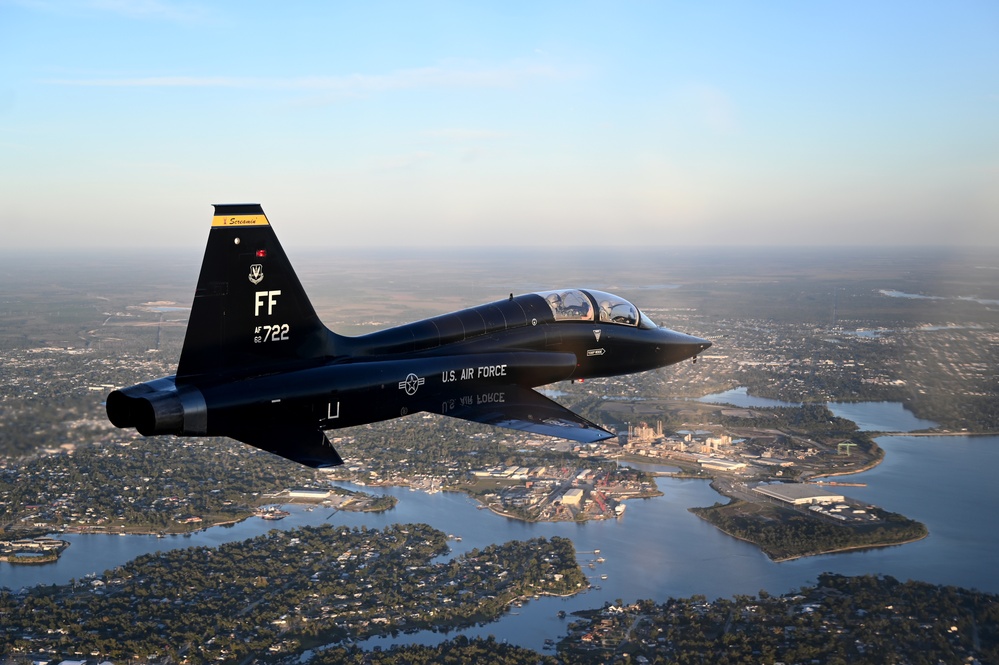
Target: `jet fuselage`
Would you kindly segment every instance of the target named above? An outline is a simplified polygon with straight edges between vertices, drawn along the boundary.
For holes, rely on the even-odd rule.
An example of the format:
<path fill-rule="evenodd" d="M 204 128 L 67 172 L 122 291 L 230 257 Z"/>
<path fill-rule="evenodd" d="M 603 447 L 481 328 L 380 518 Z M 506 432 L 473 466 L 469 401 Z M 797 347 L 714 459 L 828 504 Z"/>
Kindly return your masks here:
<path fill-rule="evenodd" d="M 357 337 L 338 336 L 320 323 L 260 206 L 217 206 L 177 374 L 112 392 L 107 399 L 108 417 L 118 427 L 135 427 L 142 435 L 227 436 L 314 467 L 343 463 L 322 431 L 374 422 L 421 412 L 430 412 L 520 430 L 590 442 L 609 437 L 610 433 L 531 389 L 559 381 L 611 376 L 650 370 L 695 357 L 711 342 L 656 326 L 629 301 L 601 291 L 573 289 L 521 295 Z"/>

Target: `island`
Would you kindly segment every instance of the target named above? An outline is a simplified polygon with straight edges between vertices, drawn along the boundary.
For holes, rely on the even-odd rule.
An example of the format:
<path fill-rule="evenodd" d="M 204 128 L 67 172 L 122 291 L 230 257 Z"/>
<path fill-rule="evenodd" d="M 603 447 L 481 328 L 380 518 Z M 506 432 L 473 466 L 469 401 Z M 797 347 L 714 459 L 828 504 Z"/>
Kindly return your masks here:
<path fill-rule="evenodd" d="M 570 596 L 588 588 L 570 539 L 555 537 L 495 544 L 441 562 L 448 549 L 445 533 L 424 524 L 395 524 L 379 530 L 328 525 L 267 533 L 241 542 L 148 554 L 121 566 L 62 585 L 43 585 L 14 592 L 0 588 L 0 614 L 4 619 L 0 656 L 17 662 L 42 653 L 46 662 L 88 653 L 96 662 L 141 660 L 150 664 L 236 662 L 378 663 L 417 662 L 594 663 L 617 662 L 812 662 L 873 664 L 889 662 L 996 662 L 999 656 L 999 595 L 880 576 L 820 575 L 816 584 L 778 595 L 766 592 L 709 600 L 705 596 L 609 602 L 565 616 L 563 638 L 546 640 L 547 654 L 485 638 L 454 637 L 432 645 L 403 645 L 369 650 L 357 645 L 366 638 L 427 630 L 444 632 L 492 621 L 510 609 L 546 595 Z"/>
<path fill-rule="evenodd" d="M 545 595 L 571 595 L 588 589 L 571 540 L 559 537 L 527 539 L 477 548 L 447 561 L 439 561 L 449 550 L 445 533 L 424 524 L 401 524 L 379 530 L 328 525 L 272 532 L 244 541 L 212 547 L 193 547 L 146 555 L 98 575 L 60 585 L 44 585 L 14 593 L 0 588 L 0 614 L 4 619 L 0 656 L 21 657 L 28 653 L 75 651 L 99 654 L 103 659 L 198 663 L 235 662 L 257 654 L 273 660 L 327 645 L 351 643 L 373 636 L 425 630 L 447 631 L 496 619 L 512 605 Z"/>
<path fill-rule="evenodd" d="M 710 601 L 702 595 L 659 603 L 648 600 L 576 613 L 565 638 L 558 643 L 558 652 L 565 662 L 582 663 L 630 662 L 796 663 L 818 662 L 880 665 L 893 662 L 928 663 L 950 662 L 991 663 L 999 659 L 999 632 L 995 629 L 999 596 L 965 589 L 871 575 L 851 577 L 827 573 L 820 575 L 817 583 L 779 596 L 762 591 L 756 596 L 739 595 Z"/>
<path fill-rule="evenodd" d="M 674 465 L 678 470 L 673 475 L 710 479 L 712 487 L 730 501 L 707 507 L 694 507 L 690 511 L 731 535 L 759 546 L 772 560 L 783 561 L 804 556 L 907 543 L 924 538 L 928 532 L 924 524 L 849 497 L 850 480 L 842 477 L 870 469 L 883 461 L 884 453 L 867 433 L 859 432 L 855 423 L 835 416 L 822 404 L 807 404 L 746 409 L 720 404 L 651 400 L 635 405 L 614 405 L 617 410 L 627 409 L 631 418 L 665 414 L 673 422 L 683 422 L 682 429 L 669 432 L 660 419 L 653 428 L 644 421 L 629 427 L 618 452 L 604 451 L 625 460 Z"/>

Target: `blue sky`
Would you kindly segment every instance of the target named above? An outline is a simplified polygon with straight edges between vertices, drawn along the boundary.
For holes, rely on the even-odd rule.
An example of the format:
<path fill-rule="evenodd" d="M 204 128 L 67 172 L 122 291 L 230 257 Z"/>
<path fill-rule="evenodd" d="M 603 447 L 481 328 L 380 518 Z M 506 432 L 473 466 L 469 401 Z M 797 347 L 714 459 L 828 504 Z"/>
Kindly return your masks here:
<path fill-rule="evenodd" d="M 216 202 L 260 202 L 287 245 L 428 246 L 509 245 L 948 244 L 999 245 L 999 2 L 979 2 L 372 2 L 208 2 L 161 0 L 0 0 L 0 204 L 7 248 L 82 246 L 201 246 Z"/>

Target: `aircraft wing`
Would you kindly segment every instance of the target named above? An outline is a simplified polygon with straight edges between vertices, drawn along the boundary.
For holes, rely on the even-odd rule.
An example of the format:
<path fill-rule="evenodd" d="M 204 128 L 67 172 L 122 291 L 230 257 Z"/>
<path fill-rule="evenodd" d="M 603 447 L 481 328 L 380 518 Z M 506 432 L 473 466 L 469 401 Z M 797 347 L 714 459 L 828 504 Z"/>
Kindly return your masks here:
<path fill-rule="evenodd" d="M 250 426 L 228 433 L 231 438 L 313 468 L 320 468 L 343 465 L 343 461 L 326 436 L 318 427 L 300 426 L 284 423 L 279 426 Z"/>
<path fill-rule="evenodd" d="M 453 407 L 446 408 L 445 415 L 489 425 L 572 440 L 582 443 L 591 443 L 616 436 L 534 390 L 516 385 L 498 387 L 491 385 L 457 397 Z"/>

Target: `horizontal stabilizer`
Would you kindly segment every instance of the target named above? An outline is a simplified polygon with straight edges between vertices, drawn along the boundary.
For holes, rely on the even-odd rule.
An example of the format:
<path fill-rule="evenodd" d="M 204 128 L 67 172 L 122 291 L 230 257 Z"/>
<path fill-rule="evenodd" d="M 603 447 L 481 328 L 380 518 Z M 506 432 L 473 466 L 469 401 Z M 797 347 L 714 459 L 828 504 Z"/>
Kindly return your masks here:
<path fill-rule="evenodd" d="M 459 400 L 455 408 L 447 410 L 446 415 L 479 423 L 521 431 L 567 439 L 583 443 L 591 443 L 613 437 L 613 434 L 532 389 L 512 385 L 500 387 L 493 386 L 485 387 L 473 399 Z M 492 401 L 481 403 L 484 395 L 495 396 Z"/>
<path fill-rule="evenodd" d="M 324 432 L 317 428 L 297 427 L 293 426 L 273 426 L 249 427 L 227 434 L 231 438 L 312 468 L 322 468 L 342 465 L 343 461 L 326 436 Z"/>

